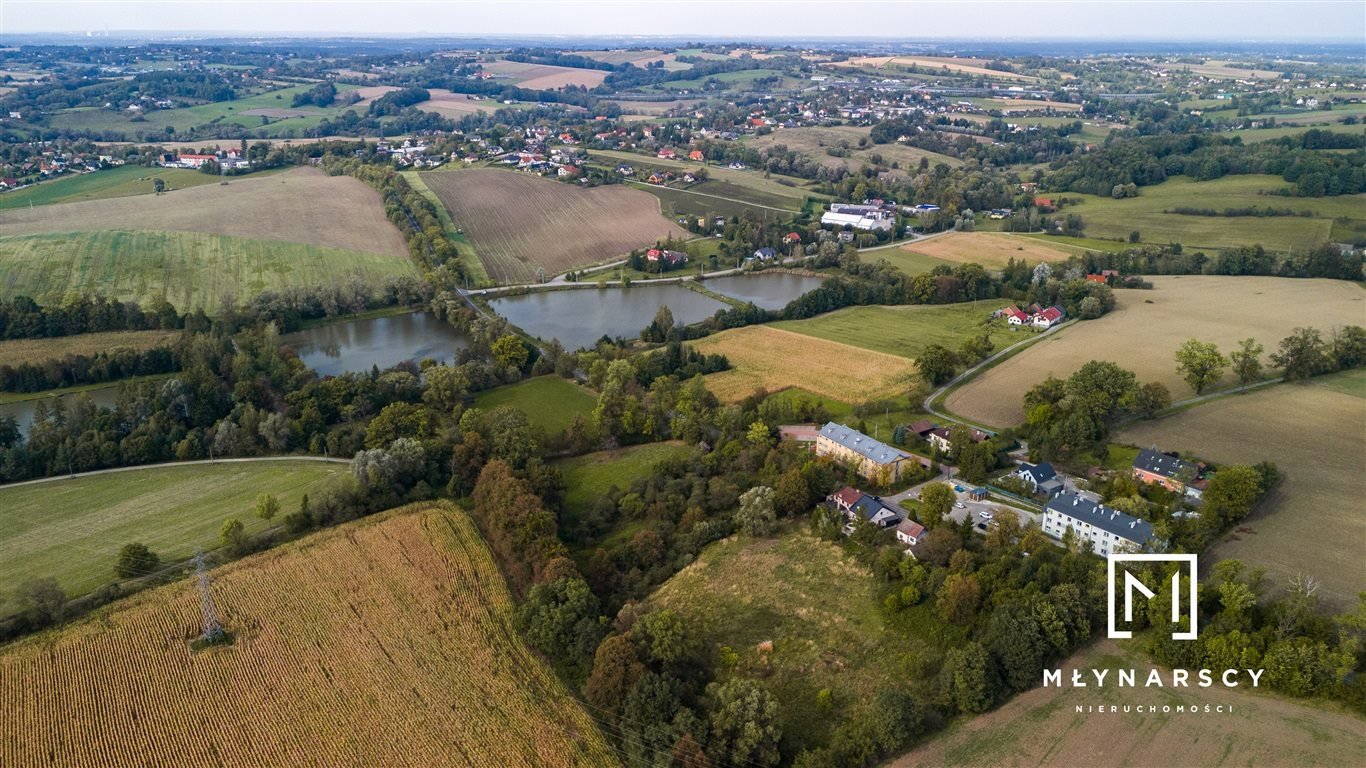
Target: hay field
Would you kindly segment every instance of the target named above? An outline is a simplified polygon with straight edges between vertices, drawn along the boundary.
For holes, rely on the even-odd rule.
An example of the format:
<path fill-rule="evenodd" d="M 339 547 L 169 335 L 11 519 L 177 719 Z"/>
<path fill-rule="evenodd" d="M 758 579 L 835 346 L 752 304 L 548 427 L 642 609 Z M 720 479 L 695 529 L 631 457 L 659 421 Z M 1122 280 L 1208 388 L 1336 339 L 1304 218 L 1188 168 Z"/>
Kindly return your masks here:
<path fill-rule="evenodd" d="M 955 263 L 976 263 L 991 270 L 1005 267 L 1009 259 L 1023 260 L 1033 265 L 1043 262 L 1064 262 L 1071 254 L 1067 250 L 1056 248 L 1038 240 L 997 233 L 973 232 L 952 232 L 902 246 L 900 250 Z"/>
<path fill-rule="evenodd" d="M 414 106 L 420 109 L 435 113 L 448 118 L 457 119 L 469 114 L 484 112 L 492 112 L 504 106 L 494 100 L 482 100 L 473 98 L 466 94 L 458 94 L 445 89 L 427 89 L 431 98 Z"/>
<path fill-rule="evenodd" d="M 816 395 L 853 403 L 899 396 L 914 369 L 913 362 L 907 358 L 858 348 L 764 325 L 728 330 L 690 343 L 698 352 L 724 354 L 732 366 L 730 370 L 706 376 L 708 387 L 724 402 L 738 402 L 760 387 L 772 392 L 797 386 Z"/>
<path fill-rule="evenodd" d="M 1063 211 L 1082 215 L 1088 236 L 1108 238 L 1124 238 L 1137 229 L 1143 242 L 1156 243 L 1180 242 L 1186 249 L 1199 248 L 1211 249 L 1259 244 L 1271 251 L 1300 251 L 1333 239 L 1334 218 L 1346 217 L 1349 226 L 1366 224 L 1366 194 L 1325 197 L 1286 197 L 1269 194 L 1289 185 L 1277 175 L 1237 175 L 1209 181 L 1194 181 L 1186 177 L 1173 177 L 1160 184 L 1142 187 L 1138 197 L 1118 200 L 1109 197 L 1066 193 L 1066 197 L 1079 201 Z M 1198 216 L 1163 212 L 1185 207 L 1217 210 L 1250 207 L 1269 207 L 1313 212 L 1314 216 L 1248 217 Z"/>
<path fill-rule="evenodd" d="M 375 288 L 391 277 L 415 275 L 415 269 L 407 258 L 296 243 L 231 237 L 191 232 L 138 231 L 104 231 L 61 234 L 0 237 L 0 298 L 27 295 L 43 303 L 60 303 L 70 295 L 100 295 L 143 303 L 162 296 L 184 313 L 198 307 L 215 314 L 226 296 L 238 304 L 267 289 L 286 290 L 295 287 L 323 287 L 343 285 L 355 279 Z"/>
<path fill-rule="evenodd" d="M 1210 276 L 1155 276 L 1153 291 L 1116 290 L 1117 308 L 1100 319 L 1076 323 L 1044 339 L 951 392 L 945 403 L 948 409 L 971 420 L 1001 428 L 1022 423 L 1022 397 L 1028 389 L 1051 374 L 1064 379 L 1089 360 L 1111 360 L 1135 372 L 1140 382 L 1159 381 L 1169 387 L 1175 401 L 1188 398 L 1194 393 L 1177 373 L 1174 355 L 1180 344 L 1191 337 L 1214 343 L 1227 355 L 1241 338 L 1254 337 L 1264 346 L 1263 365 L 1269 367 L 1269 355 L 1295 327 L 1310 326 L 1326 331 L 1333 327 L 1366 322 L 1366 292 L 1354 283 L 1322 279 Z M 1237 380 L 1229 373 L 1213 390 Z"/>
<path fill-rule="evenodd" d="M 1239 558 L 1250 566 L 1268 569 L 1270 583 L 1278 589 L 1299 572 L 1309 573 L 1321 580 L 1320 594 L 1333 610 L 1349 611 L 1355 604 L 1355 595 L 1366 587 L 1366 567 L 1362 560 L 1361 544 L 1366 541 L 1366 517 L 1361 514 L 1360 478 L 1366 451 L 1366 371 L 1358 370 L 1295 384 L 1275 385 L 1263 390 L 1222 398 L 1153 422 L 1138 423 L 1125 429 L 1117 439 L 1143 446 L 1156 445 L 1168 450 L 1190 451 L 1215 462 L 1250 463 L 1273 460 L 1285 474 L 1285 480 L 1254 514 L 1212 547 L 1213 558 Z"/>
<path fill-rule="evenodd" d="M 498 78 L 509 78 L 518 87 L 530 89 L 546 90 L 563 88 L 567 86 L 582 86 L 590 89 L 602 84 L 609 72 L 602 70 L 535 64 L 501 60 L 481 65 L 483 69 Z"/>
<path fill-rule="evenodd" d="M 1247 692 L 1244 688 L 1119 688 L 1111 684 L 1104 687 L 1032 689 L 991 712 L 959 721 L 890 764 L 894 768 L 921 766 L 1130 766 L 1248 766 L 1283 767 L 1360 765 L 1366 762 L 1366 731 L 1360 718 L 1271 695 Z M 1108 639 L 1081 651 L 1059 666 L 1067 680 L 1074 669 L 1089 677 L 1091 669 L 1138 669 L 1141 676 L 1154 666 L 1139 653 Z M 1158 713 L 1087 713 L 1085 706 L 1159 706 Z M 1232 706 L 1232 711 L 1177 715 L 1175 705 Z M 1161 713 L 1163 704 L 1174 707 L 1172 713 Z"/>
<path fill-rule="evenodd" d="M 149 330 L 145 331 L 111 331 L 50 338 L 0 340 L 0 365 L 40 364 L 50 360 L 60 360 L 69 355 L 93 355 L 99 352 L 119 349 L 146 350 L 169 344 L 180 336 L 180 331 L 170 330 Z"/>
<path fill-rule="evenodd" d="M 490 277 L 501 283 L 534 281 L 539 267 L 549 275 L 618 258 L 637 248 L 644 248 L 667 237 L 686 238 L 686 232 L 660 215 L 659 201 L 648 193 L 618 185 L 586 189 L 517 172 L 494 169 L 471 169 L 420 174 L 423 181 L 442 200 L 456 225 L 463 228 Z"/>
<path fill-rule="evenodd" d="M 0 217 L 0 236 L 117 230 L 161 230 L 204 233 L 265 240 L 302 243 L 407 258 L 407 247 L 401 235 L 386 217 L 378 194 L 359 180 L 345 176 L 331 177 L 313 168 L 300 168 L 264 177 L 232 180 L 228 185 L 206 185 L 160 195 L 140 195 L 13 210 Z"/>
<path fill-rule="evenodd" d="M 312 491 L 328 477 L 348 474 L 348 465 L 313 461 L 276 461 L 272 460 L 142 468 L 35 483 L 0 487 L 0 595 L 5 595 L 26 578 L 54 577 L 70 596 L 85 594 L 115 579 L 114 566 L 119 547 L 130 542 L 142 542 L 168 562 L 190 557 L 196 547 L 217 548 L 220 527 L 230 516 L 239 519 L 251 535 L 272 525 L 254 515 L 255 498 L 261 493 L 276 494 L 283 514 L 297 510 L 302 494 Z M 6 610 L 14 607 L 0 599 Z"/>
<path fill-rule="evenodd" d="M 234 644 L 193 653 L 186 642 L 200 631 L 199 598 L 188 579 L 136 596 L 76 625 L 14 644 L 0 654 L 0 694 L 7 724 L 0 732 L 0 762 L 9 765 L 462 765 L 595 766 L 619 764 L 610 746 L 565 688 L 522 643 L 511 624 L 512 601 L 491 556 L 470 519 L 452 505 L 434 502 L 382 514 L 213 570 L 212 593 Z"/>

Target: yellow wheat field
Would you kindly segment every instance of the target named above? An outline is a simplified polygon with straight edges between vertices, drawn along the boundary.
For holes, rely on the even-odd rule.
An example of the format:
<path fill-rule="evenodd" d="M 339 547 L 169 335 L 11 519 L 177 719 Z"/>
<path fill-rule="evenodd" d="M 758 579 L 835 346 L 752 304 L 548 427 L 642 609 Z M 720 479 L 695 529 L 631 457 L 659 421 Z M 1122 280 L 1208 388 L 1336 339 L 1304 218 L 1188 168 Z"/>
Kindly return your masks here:
<path fill-rule="evenodd" d="M 858 348 L 766 326 L 749 326 L 720 333 L 691 343 L 699 352 L 725 354 L 732 369 L 706 376 L 708 386 L 722 401 L 737 402 L 761 387 L 771 392 L 794 387 L 848 403 L 857 403 L 895 396 L 903 390 L 910 375 L 914 373 L 914 362 L 905 358 Z"/>
<path fill-rule="evenodd" d="M 526 648 L 510 626 L 511 599 L 485 545 L 466 515 L 449 504 L 416 505 L 335 530 L 214 570 L 212 589 L 227 628 L 236 634 L 236 644 L 192 654 L 186 640 L 198 633 L 199 603 L 188 579 L 151 591 L 64 630 L 25 640 L 0 652 L 0 765 L 205 766 L 385 765 L 566 766 L 619 764 L 590 717 Z"/>

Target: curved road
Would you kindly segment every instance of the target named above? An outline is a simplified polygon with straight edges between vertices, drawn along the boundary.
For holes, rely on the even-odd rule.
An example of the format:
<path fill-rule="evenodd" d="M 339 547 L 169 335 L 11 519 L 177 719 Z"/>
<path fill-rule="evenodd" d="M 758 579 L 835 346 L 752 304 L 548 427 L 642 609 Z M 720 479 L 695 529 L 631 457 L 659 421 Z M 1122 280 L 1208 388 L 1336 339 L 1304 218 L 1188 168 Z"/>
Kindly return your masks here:
<path fill-rule="evenodd" d="M 963 423 L 975 426 L 961 419 L 950 416 L 935 409 L 932 404 L 934 400 L 938 398 L 950 389 L 964 382 L 973 376 L 981 369 L 1011 351 L 1024 345 L 1034 343 L 1068 325 L 1071 321 L 1054 326 L 1039 334 L 1032 335 L 996 352 L 954 377 L 948 382 L 930 394 L 922 404 L 926 412 L 945 420 Z M 983 428 L 984 431 L 995 432 Z"/>
<path fill-rule="evenodd" d="M 230 458 L 172 462 L 102 469 L 88 472 L 48 477 L 0 485 L 0 490 L 22 486 L 68 479 L 115 473 L 167 467 L 192 466 L 205 464 L 239 463 L 273 461 L 308 461 L 343 464 L 348 465 L 352 463 L 350 459 L 309 456 L 271 456 L 269 457 L 256 457 Z"/>

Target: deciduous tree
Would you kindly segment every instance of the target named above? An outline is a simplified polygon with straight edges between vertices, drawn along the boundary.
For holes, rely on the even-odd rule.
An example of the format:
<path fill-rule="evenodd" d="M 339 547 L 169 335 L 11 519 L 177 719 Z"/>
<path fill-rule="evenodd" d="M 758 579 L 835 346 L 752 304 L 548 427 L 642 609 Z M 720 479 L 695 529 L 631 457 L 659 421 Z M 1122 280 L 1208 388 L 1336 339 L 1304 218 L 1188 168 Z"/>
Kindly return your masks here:
<path fill-rule="evenodd" d="M 1177 370 L 1198 396 L 1209 385 L 1219 381 L 1228 362 L 1213 343 L 1205 343 L 1195 339 L 1189 339 L 1176 351 Z"/>

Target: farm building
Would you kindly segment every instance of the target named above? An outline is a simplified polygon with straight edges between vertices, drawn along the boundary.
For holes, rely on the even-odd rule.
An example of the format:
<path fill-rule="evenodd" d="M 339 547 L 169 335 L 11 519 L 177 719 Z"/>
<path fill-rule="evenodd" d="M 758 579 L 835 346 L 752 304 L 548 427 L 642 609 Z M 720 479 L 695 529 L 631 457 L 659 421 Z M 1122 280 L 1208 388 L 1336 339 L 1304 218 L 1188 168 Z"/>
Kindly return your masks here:
<path fill-rule="evenodd" d="M 1186 461 L 1172 455 L 1150 448 L 1141 450 L 1133 462 L 1133 475 L 1139 482 L 1151 484 L 1157 483 L 1174 492 L 1182 492 L 1186 495 L 1196 499 L 1201 497 L 1208 482 L 1203 478 L 1204 464 Z"/>
<path fill-rule="evenodd" d="M 1043 520 L 1043 532 L 1056 539 L 1061 539 L 1069 528 L 1080 540 L 1093 542 L 1094 551 L 1103 556 L 1113 552 L 1134 551 L 1140 549 L 1153 538 L 1152 526 L 1145 521 L 1095 502 L 1078 494 L 1064 493 L 1055 497 L 1047 503 Z"/>
<path fill-rule="evenodd" d="M 821 430 L 816 441 L 816 454 L 852 466 L 861 475 L 868 478 L 879 478 L 884 475 L 891 480 L 899 479 L 903 465 L 916 459 L 910 454 L 885 444 L 844 425 L 829 421 Z"/>
<path fill-rule="evenodd" d="M 822 225 L 840 229 L 847 226 L 857 230 L 871 231 L 892 229 L 894 225 L 894 216 L 875 206 L 843 204 L 832 204 L 831 209 L 823 214 L 821 220 Z"/>

